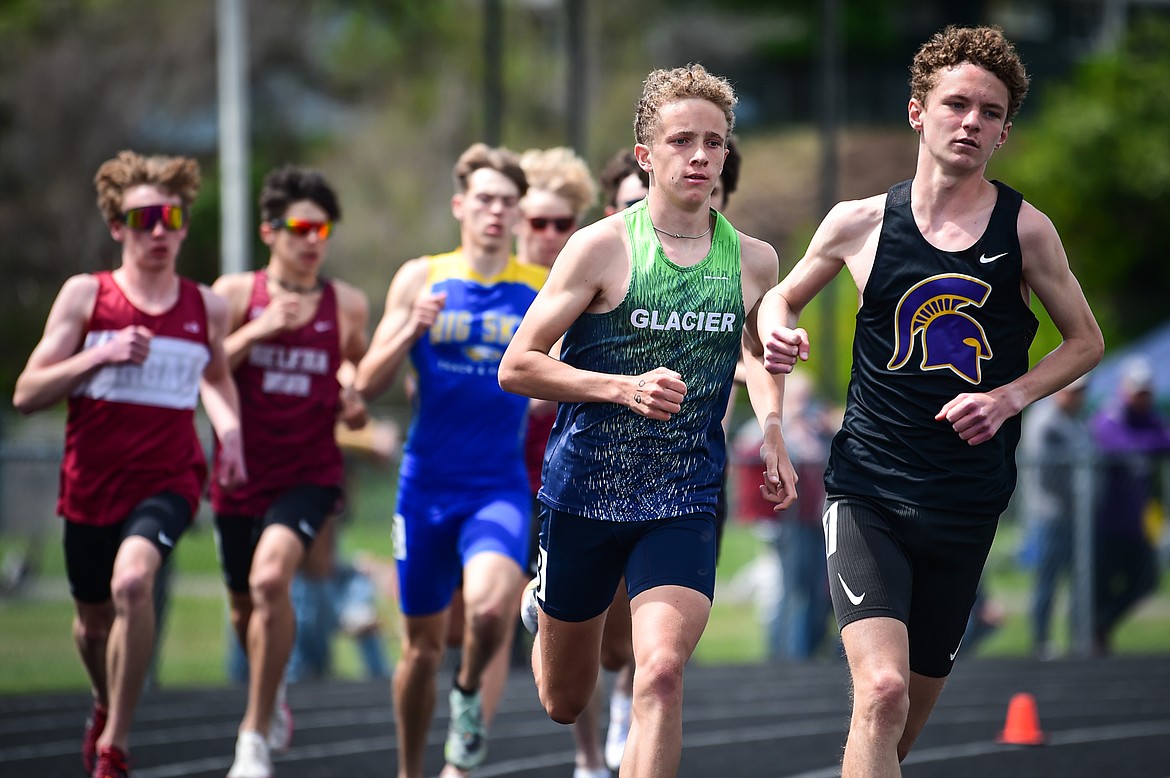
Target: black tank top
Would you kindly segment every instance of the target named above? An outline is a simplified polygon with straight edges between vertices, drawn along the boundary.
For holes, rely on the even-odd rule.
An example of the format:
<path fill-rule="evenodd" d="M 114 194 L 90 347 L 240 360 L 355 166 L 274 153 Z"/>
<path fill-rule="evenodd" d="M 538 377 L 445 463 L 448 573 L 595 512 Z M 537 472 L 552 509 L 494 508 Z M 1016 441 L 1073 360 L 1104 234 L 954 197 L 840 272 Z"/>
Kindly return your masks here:
<path fill-rule="evenodd" d="M 1005 509 L 1016 483 L 1015 449 L 1021 432 L 1019 415 L 1006 420 L 993 439 L 974 447 L 962 440 L 948 422 L 933 419 L 943 405 L 962 392 L 985 392 L 1015 380 L 1028 370 L 1028 350 L 1039 324 L 1021 295 L 1022 261 L 1016 224 L 1022 195 L 997 181 L 998 197 L 984 234 L 970 248 L 953 252 L 936 249 L 920 234 L 911 211 L 911 181 L 905 181 L 890 188 L 875 258 L 856 323 L 852 371 L 842 429 L 834 439 L 824 482 L 829 493 L 881 497 L 927 508 L 997 515 Z"/>

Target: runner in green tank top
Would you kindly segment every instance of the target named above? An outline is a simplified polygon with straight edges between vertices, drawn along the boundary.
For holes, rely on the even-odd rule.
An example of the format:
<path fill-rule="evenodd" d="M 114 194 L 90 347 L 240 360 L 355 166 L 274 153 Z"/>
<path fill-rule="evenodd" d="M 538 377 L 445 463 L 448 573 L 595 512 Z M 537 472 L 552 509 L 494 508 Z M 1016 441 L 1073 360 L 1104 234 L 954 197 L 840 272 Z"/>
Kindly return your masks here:
<path fill-rule="evenodd" d="M 764 370 L 762 346 L 755 335 L 756 308 L 779 274 L 776 253 L 768 244 L 737 232 L 709 206 L 726 154 L 736 98 L 728 82 L 693 66 L 650 73 L 635 118 L 635 157 L 651 179 L 645 203 L 584 228 L 572 236 L 510 344 L 500 365 L 499 381 L 506 390 L 561 403 L 545 463 L 539 573 L 526 592 L 540 604 L 532 667 L 542 703 L 552 719 L 570 724 L 588 704 L 596 683 L 603 626 L 618 582 L 625 574 L 630 602 L 635 663 L 632 730 L 620 768 L 624 776 L 676 776 L 681 752 L 682 672 L 709 618 L 715 566 L 714 509 L 725 454 L 721 422 L 738 354 L 745 353 L 752 404 L 774 450 L 784 450 L 779 434 L 780 382 Z M 772 460 L 768 479 L 792 485 L 795 475 L 786 456 Z M 563 335 L 566 341 L 559 360 L 549 355 Z"/>

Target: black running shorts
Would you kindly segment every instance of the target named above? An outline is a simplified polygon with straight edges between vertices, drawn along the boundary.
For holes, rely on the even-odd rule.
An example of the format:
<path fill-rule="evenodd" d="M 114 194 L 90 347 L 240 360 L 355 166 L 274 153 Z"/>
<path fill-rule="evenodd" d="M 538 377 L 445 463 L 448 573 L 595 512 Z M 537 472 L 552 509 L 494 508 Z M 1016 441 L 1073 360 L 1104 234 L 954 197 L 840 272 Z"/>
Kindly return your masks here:
<path fill-rule="evenodd" d="M 140 536 L 150 541 L 158 550 L 164 563 L 191 522 L 191 509 L 186 499 L 173 492 L 167 491 L 148 498 L 139 503 L 121 523 L 105 526 L 92 526 L 66 521 L 63 540 L 65 563 L 72 596 L 76 601 L 95 604 L 111 600 L 111 582 L 116 556 L 123 540 L 131 536 Z"/>
<path fill-rule="evenodd" d="M 823 518 L 830 589 L 838 626 L 842 628 L 855 621 L 878 616 L 896 618 L 908 627 L 911 671 L 937 679 L 949 675 L 961 642 L 998 521 L 998 516 L 941 511 L 858 496 L 829 496 Z"/>
<path fill-rule="evenodd" d="M 268 526 L 278 524 L 287 527 L 295 533 L 307 550 L 329 516 L 338 510 L 341 494 L 340 488 L 306 484 L 289 489 L 274 500 L 262 517 L 216 514 L 215 519 L 218 551 L 226 585 L 231 592 L 245 595 L 249 590 L 248 581 L 253 557 L 263 531 Z"/>

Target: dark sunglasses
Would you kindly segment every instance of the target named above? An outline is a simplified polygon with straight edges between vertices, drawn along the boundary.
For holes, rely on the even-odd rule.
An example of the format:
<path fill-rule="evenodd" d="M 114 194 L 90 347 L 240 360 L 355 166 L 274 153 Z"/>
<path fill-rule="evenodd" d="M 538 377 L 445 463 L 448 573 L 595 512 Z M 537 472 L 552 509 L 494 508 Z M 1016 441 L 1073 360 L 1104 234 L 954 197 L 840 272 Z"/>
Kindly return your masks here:
<path fill-rule="evenodd" d="M 639 198 L 630 199 L 623 202 L 622 205 L 623 209 L 627 209 L 641 202 L 645 197 L 637 197 Z"/>
<path fill-rule="evenodd" d="M 574 228 L 576 224 L 576 219 L 572 217 L 564 217 L 552 219 L 544 217 L 533 217 L 528 219 L 530 226 L 537 231 L 543 231 L 551 225 L 557 232 L 562 233 L 568 232 Z"/>
<path fill-rule="evenodd" d="M 329 238 L 333 227 L 333 221 L 319 222 L 293 218 L 270 220 L 269 225 L 274 229 L 284 229 L 299 237 L 305 237 L 314 232 L 319 240 L 325 240 Z"/>
<path fill-rule="evenodd" d="M 179 231 L 186 225 L 186 213 L 182 206 L 174 205 L 154 205 L 130 209 L 121 214 L 121 220 L 129 228 L 136 231 L 151 232 L 160 221 L 166 231 Z"/>

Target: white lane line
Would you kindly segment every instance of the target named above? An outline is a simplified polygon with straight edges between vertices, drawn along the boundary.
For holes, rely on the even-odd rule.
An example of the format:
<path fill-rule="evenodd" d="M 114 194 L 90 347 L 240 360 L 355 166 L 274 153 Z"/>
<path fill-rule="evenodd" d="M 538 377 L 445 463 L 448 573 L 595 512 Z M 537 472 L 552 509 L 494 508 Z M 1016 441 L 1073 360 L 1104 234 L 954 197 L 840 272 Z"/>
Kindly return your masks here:
<path fill-rule="evenodd" d="M 1148 721 L 1076 729 L 1052 734 L 1047 741 L 1046 748 L 1097 742 L 1165 736 L 1170 734 L 1170 721 Z M 909 754 L 902 764 L 922 764 L 955 761 L 964 758 L 1014 750 L 1021 746 L 986 741 L 974 743 L 960 744 L 925 749 Z M 840 764 L 787 776 L 783 778 L 834 778 L 840 775 Z"/>

